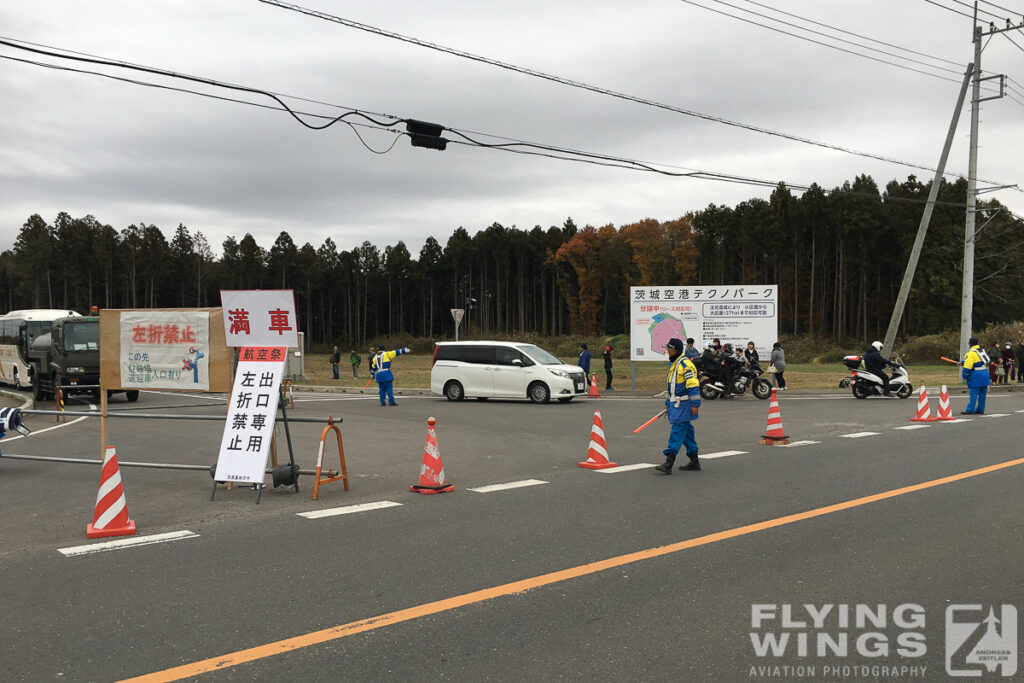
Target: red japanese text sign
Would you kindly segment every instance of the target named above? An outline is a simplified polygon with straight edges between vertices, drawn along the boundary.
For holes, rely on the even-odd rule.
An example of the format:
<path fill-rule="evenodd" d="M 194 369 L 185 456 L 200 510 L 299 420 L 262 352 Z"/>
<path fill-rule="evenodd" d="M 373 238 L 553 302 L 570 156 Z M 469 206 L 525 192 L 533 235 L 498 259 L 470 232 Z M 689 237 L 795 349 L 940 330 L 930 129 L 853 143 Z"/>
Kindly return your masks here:
<path fill-rule="evenodd" d="M 298 348 L 298 324 L 293 290 L 222 290 L 221 294 L 226 343 L 230 347 L 277 347 Z"/>

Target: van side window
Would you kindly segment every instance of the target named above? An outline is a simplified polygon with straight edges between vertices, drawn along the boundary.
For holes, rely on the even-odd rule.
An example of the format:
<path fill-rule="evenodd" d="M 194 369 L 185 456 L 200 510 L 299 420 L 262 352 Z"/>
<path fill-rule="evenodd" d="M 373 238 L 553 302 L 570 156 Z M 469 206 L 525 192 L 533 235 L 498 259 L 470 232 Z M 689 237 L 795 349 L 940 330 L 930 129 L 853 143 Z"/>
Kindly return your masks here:
<path fill-rule="evenodd" d="M 460 345 L 442 345 L 438 347 L 436 360 L 453 361 L 462 361 L 464 347 Z"/>
<path fill-rule="evenodd" d="M 463 356 L 462 360 L 469 363 L 480 364 L 491 364 L 495 363 L 495 347 L 491 346 L 482 346 L 473 345 L 463 347 Z"/>
<path fill-rule="evenodd" d="M 523 367 L 529 367 L 534 363 L 523 354 L 517 350 L 512 348 L 500 346 L 496 348 L 496 364 L 504 366 L 513 366 L 513 360 L 520 360 Z"/>

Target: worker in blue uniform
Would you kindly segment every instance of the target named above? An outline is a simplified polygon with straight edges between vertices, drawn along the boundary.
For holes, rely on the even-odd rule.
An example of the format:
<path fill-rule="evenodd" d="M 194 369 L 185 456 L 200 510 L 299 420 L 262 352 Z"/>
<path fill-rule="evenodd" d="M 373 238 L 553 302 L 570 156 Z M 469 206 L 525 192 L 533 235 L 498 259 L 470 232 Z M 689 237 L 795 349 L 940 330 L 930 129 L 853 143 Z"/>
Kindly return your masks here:
<path fill-rule="evenodd" d="M 665 463 L 654 468 L 664 474 L 670 474 L 678 453 L 682 447 L 690 461 L 686 465 L 679 466 L 679 470 L 696 471 L 701 470 L 693 422 L 698 419 L 698 413 L 701 402 L 697 370 L 691 361 L 683 353 L 684 345 L 681 339 L 673 338 L 665 345 L 669 358 L 670 366 L 667 377 L 668 398 L 665 403 L 671 429 L 667 447 L 663 452 L 666 458 Z"/>
<path fill-rule="evenodd" d="M 988 368 L 990 360 L 985 350 L 981 348 L 977 338 L 971 337 L 968 342 L 970 349 L 963 360 L 962 377 L 966 382 L 969 389 L 969 402 L 966 408 L 961 414 L 976 415 L 981 415 L 985 413 L 987 393 L 991 380 Z"/>
<path fill-rule="evenodd" d="M 381 406 L 389 405 L 393 406 L 397 405 L 393 392 L 393 383 L 394 377 L 391 367 L 391 363 L 397 356 L 411 353 L 410 349 L 406 347 L 386 352 L 384 344 L 380 344 L 377 348 L 377 352 L 374 356 L 370 368 L 371 376 L 377 381 L 379 389 L 379 400 Z"/>

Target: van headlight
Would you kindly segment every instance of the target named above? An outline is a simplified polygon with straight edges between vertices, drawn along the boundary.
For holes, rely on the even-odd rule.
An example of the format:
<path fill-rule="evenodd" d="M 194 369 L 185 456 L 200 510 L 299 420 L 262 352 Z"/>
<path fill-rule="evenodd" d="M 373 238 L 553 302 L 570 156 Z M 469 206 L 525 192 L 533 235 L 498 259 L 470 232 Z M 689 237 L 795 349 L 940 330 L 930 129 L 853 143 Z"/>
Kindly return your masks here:
<path fill-rule="evenodd" d="M 67 374 L 81 374 L 85 372 L 84 367 L 71 367 L 66 369 Z"/>
<path fill-rule="evenodd" d="M 559 377 L 566 378 L 570 378 L 571 376 L 570 372 L 564 370 L 558 369 L 553 369 L 549 368 L 549 371 L 553 374 Z"/>

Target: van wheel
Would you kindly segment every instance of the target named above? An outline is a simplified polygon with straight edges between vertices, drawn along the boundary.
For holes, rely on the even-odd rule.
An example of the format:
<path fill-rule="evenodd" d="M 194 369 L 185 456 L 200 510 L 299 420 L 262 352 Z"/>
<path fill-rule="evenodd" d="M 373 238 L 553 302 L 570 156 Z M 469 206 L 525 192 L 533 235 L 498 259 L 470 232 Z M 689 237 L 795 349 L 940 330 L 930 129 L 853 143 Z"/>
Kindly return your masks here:
<path fill-rule="evenodd" d="M 573 398 L 574 397 L 564 397 L 556 399 L 561 403 L 566 403 L 570 402 Z"/>
<path fill-rule="evenodd" d="M 136 402 L 139 397 L 139 390 L 130 390 L 126 391 L 126 395 L 128 402 Z"/>
<path fill-rule="evenodd" d="M 550 391 L 546 384 L 542 382 L 536 382 L 528 387 L 528 396 L 531 401 L 535 403 L 547 403 L 550 399 Z"/>
<path fill-rule="evenodd" d="M 444 396 L 450 401 L 461 401 L 465 398 L 463 386 L 458 381 L 452 380 L 447 383 L 444 388 Z"/>

